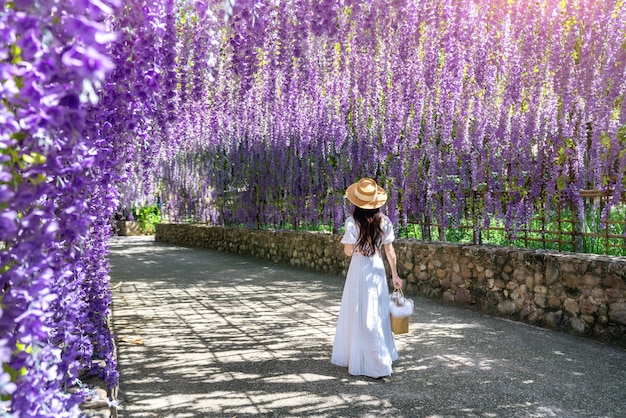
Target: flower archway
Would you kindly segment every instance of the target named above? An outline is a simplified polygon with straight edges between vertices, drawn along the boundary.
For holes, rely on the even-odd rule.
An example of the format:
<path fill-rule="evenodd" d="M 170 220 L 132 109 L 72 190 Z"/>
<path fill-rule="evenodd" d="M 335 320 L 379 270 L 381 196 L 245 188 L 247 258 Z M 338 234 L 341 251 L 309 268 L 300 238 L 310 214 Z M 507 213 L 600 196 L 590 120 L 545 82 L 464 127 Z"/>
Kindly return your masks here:
<path fill-rule="evenodd" d="M 107 321 L 110 301 L 106 256 L 112 213 L 124 201 L 159 193 L 171 217 L 199 219 L 215 223 L 340 224 L 344 211 L 341 191 L 358 176 L 374 176 L 390 190 L 390 217 L 404 223 L 423 218 L 456 223 L 477 192 L 483 197 L 477 214 L 486 225 L 493 217 L 505 219 L 509 230 L 526 221 L 537 201 L 558 206 L 563 199 L 581 206 L 580 190 L 594 188 L 607 192 L 616 204 L 624 193 L 626 162 L 626 6 L 622 0 L 439 0 L 311 1 L 71 0 L 0 0 L 0 285 L 0 407 L 4 416 L 76 416 L 83 393 L 66 391 L 89 369 L 114 386 L 118 380 Z"/>

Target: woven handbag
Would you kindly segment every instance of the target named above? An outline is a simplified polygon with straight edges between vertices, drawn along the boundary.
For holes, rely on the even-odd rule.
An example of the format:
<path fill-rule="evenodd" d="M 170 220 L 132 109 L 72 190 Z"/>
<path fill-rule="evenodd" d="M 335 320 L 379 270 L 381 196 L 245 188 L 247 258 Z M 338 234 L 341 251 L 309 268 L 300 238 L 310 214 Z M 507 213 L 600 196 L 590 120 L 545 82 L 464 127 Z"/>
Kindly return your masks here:
<path fill-rule="evenodd" d="M 408 328 L 409 316 L 413 313 L 414 305 L 413 301 L 405 297 L 401 289 L 395 289 L 390 296 L 390 313 L 391 329 L 394 334 L 404 334 L 408 333 Z"/>
<path fill-rule="evenodd" d="M 396 317 L 390 314 L 391 329 L 394 334 L 407 334 L 409 329 L 409 317 Z"/>

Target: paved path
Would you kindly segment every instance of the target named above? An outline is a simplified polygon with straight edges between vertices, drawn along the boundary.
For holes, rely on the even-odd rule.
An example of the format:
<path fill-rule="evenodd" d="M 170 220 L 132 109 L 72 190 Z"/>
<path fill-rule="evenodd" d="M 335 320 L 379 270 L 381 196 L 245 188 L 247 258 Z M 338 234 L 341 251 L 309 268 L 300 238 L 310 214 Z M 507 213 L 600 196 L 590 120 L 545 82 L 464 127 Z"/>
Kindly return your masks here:
<path fill-rule="evenodd" d="M 416 312 L 410 321 L 411 334 L 395 337 L 400 356 L 390 382 L 350 376 L 346 370 L 329 363 L 343 283 L 341 278 L 321 275 L 229 254 L 155 243 L 152 237 L 114 237 L 111 242 L 112 285 L 120 285 L 113 293 L 113 324 L 118 340 L 121 402 L 119 413 L 124 418 L 212 417 L 504 417 L 626 417 L 626 350 L 498 318 L 416 297 Z"/>

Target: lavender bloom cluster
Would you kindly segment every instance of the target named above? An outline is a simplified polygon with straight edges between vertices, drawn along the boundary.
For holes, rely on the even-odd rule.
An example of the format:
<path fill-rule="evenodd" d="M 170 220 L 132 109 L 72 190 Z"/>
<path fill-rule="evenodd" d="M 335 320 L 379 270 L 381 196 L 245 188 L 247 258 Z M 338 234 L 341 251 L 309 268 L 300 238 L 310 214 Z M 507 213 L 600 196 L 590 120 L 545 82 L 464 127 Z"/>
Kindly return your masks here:
<path fill-rule="evenodd" d="M 394 221 L 455 224 L 468 213 L 485 224 L 498 217 L 512 233 L 532 216 L 534 206 L 582 205 L 581 189 L 606 190 L 615 205 L 624 193 L 626 166 L 626 47 L 626 9 L 622 1 L 448 0 L 297 1 L 219 0 L 0 0 L 0 364 L 0 414 L 9 417 L 77 416 L 83 392 L 67 390 L 78 385 L 81 372 L 97 373 L 113 386 L 118 379 L 107 320 L 110 300 L 106 254 L 113 210 L 158 193 L 170 218 L 225 224 L 294 226 L 320 223 L 341 226 L 345 215 L 344 188 L 360 176 L 373 176 L 391 193 L 387 210 Z"/>
<path fill-rule="evenodd" d="M 116 169 L 99 155 L 100 145 L 89 124 L 90 108 L 98 102 L 98 91 L 107 74 L 114 66 L 106 48 L 115 38 L 106 21 L 120 5 L 119 0 L 87 1 L 0 1 L 0 120 L 0 310 L 0 415 L 26 417 L 77 416 L 85 391 L 80 389 L 78 376 L 91 369 L 113 385 L 117 379 L 110 331 L 106 324 L 110 301 L 106 259 L 106 239 L 111 234 L 106 215 L 111 212 L 112 186 L 99 176 Z M 74 394 L 67 390 L 71 386 L 79 387 Z M 98 360 L 104 360 L 105 366 L 100 368 Z"/>
<path fill-rule="evenodd" d="M 583 1 L 429 0 L 305 2 L 248 1 L 227 2 L 227 19 L 221 30 L 216 80 L 193 85 L 194 91 L 203 91 L 191 116 L 180 115 L 177 131 L 191 135 L 191 142 L 174 158 L 162 159 L 159 186 L 171 219 L 190 219 L 221 224 L 268 225 L 341 224 L 344 217 L 343 189 L 360 176 L 373 176 L 391 192 L 388 210 L 394 221 L 453 224 L 470 215 L 487 227 L 493 218 L 503 219 L 510 234 L 528 222 L 538 204 L 548 214 L 553 207 L 575 205 L 582 209 L 581 189 L 595 189 L 607 192 L 615 205 L 624 194 L 626 159 L 626 113 L 623 108 L 626 85 L 626 8 L 620 0 L 597 2 Z"/>
<path fill-rule="evenodd" d="M 120 202 L 120 186 L 150 171 L 163 147 L 158 143 L 177 116 L 168 99 L 175 95 L 174 51 L 176 43 L 173 1 L 159 2 L 108 0 L 34 0 L 0 1 L 0 181 L 0 379 L 0 417 L 79 417 L 79 405 L 90 392 L 79 380 L 84 374 L 97 374 L 112 387 L 118 382 L 111 331 L 107 323 L 110 307 L 107 240 L 112 234 L 111 219 Z M 128 192 L 137 195 L 149 192 L 149 188 L 137 187 Z M 151 175 L 144 184 L 153 184 Z"/>

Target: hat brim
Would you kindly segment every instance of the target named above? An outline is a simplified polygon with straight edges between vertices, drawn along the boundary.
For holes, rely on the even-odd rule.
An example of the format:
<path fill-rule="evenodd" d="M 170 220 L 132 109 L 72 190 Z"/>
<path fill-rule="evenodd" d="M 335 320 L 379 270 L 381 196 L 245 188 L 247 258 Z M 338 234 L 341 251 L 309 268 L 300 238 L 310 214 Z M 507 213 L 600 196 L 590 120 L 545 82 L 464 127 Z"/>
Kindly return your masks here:
<path fill-rule="evenodd" d="M 346 189 L 346 196 L 349 201 L 356 206 L 363 209 L 376 209 L 382 207 L 386 203 L 387 199 L 387 194 L 385 190 L 377 184 L 377 198 L 372 201 L 364 201 L 358 198 L 355 193 L 358 183 L 354 183 Z"/>

